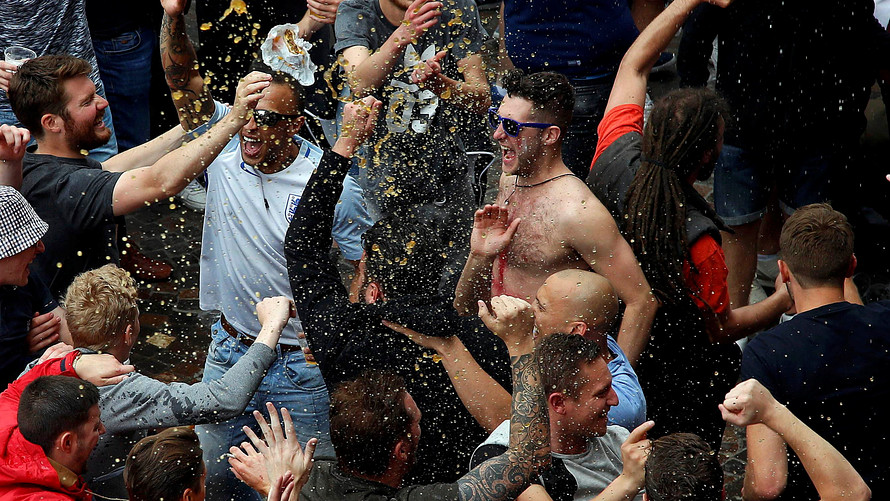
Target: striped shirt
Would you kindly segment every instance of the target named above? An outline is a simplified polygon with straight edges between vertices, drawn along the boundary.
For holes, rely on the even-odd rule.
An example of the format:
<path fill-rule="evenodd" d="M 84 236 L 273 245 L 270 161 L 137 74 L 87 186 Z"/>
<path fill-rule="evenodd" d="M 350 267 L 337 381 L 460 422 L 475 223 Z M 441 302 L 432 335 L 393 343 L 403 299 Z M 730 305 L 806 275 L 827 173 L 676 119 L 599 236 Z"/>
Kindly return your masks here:
<path fill-rule="evenodd" d="M 85 8 L 85 0 L 0 0 L 0 52 L 13 45 L 26 47 L 34 51 L 38 56 L 50 54 L 70 54 L 87 60 L 93 68 L 89 78 L 96 84 L 98 94 L 104 95 L 104 90 L 99 74 L 86 17 Z M 12 112 L 6 92 L 0 91 L 0 112 Z"/>

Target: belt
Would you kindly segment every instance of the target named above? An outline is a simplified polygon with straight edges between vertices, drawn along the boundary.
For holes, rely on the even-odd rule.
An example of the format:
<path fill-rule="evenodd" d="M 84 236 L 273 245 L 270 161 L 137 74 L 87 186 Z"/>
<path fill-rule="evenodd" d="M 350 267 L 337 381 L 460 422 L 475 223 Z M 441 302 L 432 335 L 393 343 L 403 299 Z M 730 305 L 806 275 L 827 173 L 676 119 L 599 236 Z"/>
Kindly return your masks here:
<path fill-rule="evenodd" d="M 223 330 L 236 340 L 249 347 L 254 343 L 255 338 L 240 332 L 229 323 L 222 314 L 220 317 L 220 323 Z M 298 351 L 302 351 L 302 349 L 299 345 L 279 344 L 278 347 L 282 353 L 288 353 Z"/>

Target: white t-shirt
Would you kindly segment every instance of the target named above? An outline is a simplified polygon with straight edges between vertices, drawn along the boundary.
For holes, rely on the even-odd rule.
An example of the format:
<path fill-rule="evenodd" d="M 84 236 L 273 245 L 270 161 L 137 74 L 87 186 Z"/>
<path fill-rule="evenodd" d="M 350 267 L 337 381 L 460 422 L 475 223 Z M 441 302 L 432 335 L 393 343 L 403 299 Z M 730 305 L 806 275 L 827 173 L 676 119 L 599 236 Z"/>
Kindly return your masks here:
<path fill-rule="evenodd" d="M 299 137 L 294 140 L 302 142 L 299 156 L 290 166 L 275 174 L 266 174 L 242 162 L 240 140 L 236 134 L 207 169 L 207 198 L 200 265 L 200 307 L 205 310 L 220 310 L 230 324 L 241 332 L 256 336 L 260 328 L 255 311 L 255 304 L 265 297 L 281 295 L 292 297 L 284 253 L 284 240 L 288 227 L 310 176 L 322 159 L 322 150 Z M 335 210 L 333 235 L 344 257 L 349 260 L 359 260 L 362 254 L 361 235 L 372 223 L 366 208 L 362 190 L 351 176 L 347 176 L 342 194 Z M 297 344 L 297 333 L 302 331 L 299 318 L 289 321 L 281 337 L 281 344 Z M 229 112 L 228 107 L 218 102 L 209 124 L 214 124 Z M 209 127 L 205 124 L 195 132 L 202 133 Z"/>

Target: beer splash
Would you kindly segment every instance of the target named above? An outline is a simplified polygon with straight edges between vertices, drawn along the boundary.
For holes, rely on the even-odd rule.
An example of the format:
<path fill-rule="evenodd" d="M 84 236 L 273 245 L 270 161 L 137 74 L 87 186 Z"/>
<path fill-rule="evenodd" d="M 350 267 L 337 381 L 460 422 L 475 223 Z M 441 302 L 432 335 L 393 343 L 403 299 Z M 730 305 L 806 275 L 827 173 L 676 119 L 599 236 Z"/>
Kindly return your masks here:
<path fill-rule="evenodd" d="M 227 17 L 233 12 L 238 15 L 247 14 L 247 6 L 244 0 L 231 0 L 230 3 L 229 8 L 225 10 L 220 20 L 221 21 Z"/>

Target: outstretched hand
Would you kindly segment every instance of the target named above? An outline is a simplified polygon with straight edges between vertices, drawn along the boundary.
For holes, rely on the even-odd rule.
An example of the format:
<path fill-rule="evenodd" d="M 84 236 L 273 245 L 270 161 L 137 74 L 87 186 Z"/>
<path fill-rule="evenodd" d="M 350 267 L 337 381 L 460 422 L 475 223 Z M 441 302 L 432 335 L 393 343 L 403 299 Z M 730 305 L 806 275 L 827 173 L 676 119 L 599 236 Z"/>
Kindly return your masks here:
<path fill-rule="evenodd" d="M 507 209 L 496 205 L 487 205 L 475 212 L 470 244 L 471 248 L 471 253 L 481 257 L 492 258 L 499 254 L 509 245 L 522 219 L 517 217 L 513 221 L 509 221 L 509 214 Z"/>
<path fill-rule="evenodd" d="M 723 403 L 718 405 L 724 420 L 741 427 L 766 422 L 773 411 L 783 407 L 760 382 L 753 378 L 740 383 L 728 392 Z"/>
<path fill-rule="evenodd" d="M 292 419 L 287 409 L 281 408 L 281 421 L 273 403 L 266 403 L 270 418 L 268 423 L 259 411 L 254 411 L 254 416 L 260 427 L 265 441 L 261 440 L 249 427 L 244 426 L 244 431 L 253 445 L 264 457 L 268 478 L 272 480 L 274 486 L 275 481 L 289 472 L 293 475 L 294 482 L 293 497 L 298 496 L 300 490 L 308 479 L 313 463 L 312 459 L 317 445 L 317 439 L 313 438 L 308 441 L 304 452 L 298 441 Z"/>
<path fill-rule="evenodd" d="M 441 15 L 442 3 L 437 1 L 419 0 L 414 0 L 406 10 L 403 21 L 397 30 L 397 37 L 402 44 L 413 43 L 429 29 L 437 24 Z"/>
<path fill-rule="evenodd" d="M 411 341 L 424 348 L 436 351 L 437 353 L 441 354 L 441 349 L 454 338 L 447 337 L 428 336 L 396 323 L 385 320 L 381 322 L 387 327 L 396 332 L 407 336 Z"/>
<path fill-rule="evenodd" d="M 479 316 L 490 330 L 504 341 L 511 356 L 518 356 L 530 353 L 534 347 L 533 337 L 534 323 L 534 315 L 531 305 L 524 300 L 509 296 L 504 295 L 491 298 L 491 311 L 483 301 L 478 302 Z"/>

